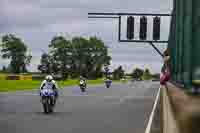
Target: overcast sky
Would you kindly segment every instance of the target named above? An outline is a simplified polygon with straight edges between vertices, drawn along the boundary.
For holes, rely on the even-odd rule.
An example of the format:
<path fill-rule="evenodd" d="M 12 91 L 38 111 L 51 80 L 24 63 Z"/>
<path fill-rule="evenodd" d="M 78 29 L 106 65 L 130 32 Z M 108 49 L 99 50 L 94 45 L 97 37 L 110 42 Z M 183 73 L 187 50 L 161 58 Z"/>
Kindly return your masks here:
<path fill-rule="evenodd" d="M 122 12 L 155 13 L 171 13 L 173 2 L 172 0 L 0 0 L 0 36 L 10 33 L 14 33 L 24 41 L 28 46 L 33 56 L 32 62 L 29 68 L 33 71 L 35 71 L 40 60 L 41 53 L 48 50 L 48 45 L 53 36 L 58 35 L 62 35 L 69 39 L 75 36 L 83 36 L 87 37 L 96 35 L 101 38 L 109 48 L 109 53 L 112 57 L 112 68 L 116 68 L 120 63 L 127 71 L 131 71 L 135 67 L 148 67 L 154 72 L 160 72 L 160 68 L 162 64 L 162 61 L 160 57 L 148 44 L 126 43 L 118 43 L 117 40 L 118 25 L 117 20 L 107 19 L 88 19 L 87 14 L 89 12 Z M 166 40 L 168 39 L 170 18 L 167 17 L 162 18 L 161 33 L 161 39 Z M 126 27 L 126 18 L 123 18 L 122 29 L 122 36 L 125 37 Z M 148 38 L 151 39 L 152 23 L 152 19 L 149 19 Z M 0 59 L 0 68 L 4 64 L 8 64 L 8 61 Z M 159 43 L 158 47 L 163 51 L 165 49 L 165 45 Z M 136 33 L 139 29 L 139 18 L 136 21 Z M 137 33 L 135 37 L 139 37 Z"/>

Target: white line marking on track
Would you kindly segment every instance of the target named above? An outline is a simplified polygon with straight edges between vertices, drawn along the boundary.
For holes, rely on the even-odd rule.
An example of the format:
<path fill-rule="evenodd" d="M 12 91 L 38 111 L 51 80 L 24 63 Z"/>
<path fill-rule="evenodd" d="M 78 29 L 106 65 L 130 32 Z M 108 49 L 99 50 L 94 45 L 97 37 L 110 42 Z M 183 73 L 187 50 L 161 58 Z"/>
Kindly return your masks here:
<path fill-rule="evenodd" d="M 159 90 L 158 90 L 156 98 L 154 104 L 151 114 L 149 118 L 148 124 L 146 128 L 145 133 L 150 133 L 153 120 L 153 119 L 155 112 L 158 102 L 160 94 L 160 87 Z"/>

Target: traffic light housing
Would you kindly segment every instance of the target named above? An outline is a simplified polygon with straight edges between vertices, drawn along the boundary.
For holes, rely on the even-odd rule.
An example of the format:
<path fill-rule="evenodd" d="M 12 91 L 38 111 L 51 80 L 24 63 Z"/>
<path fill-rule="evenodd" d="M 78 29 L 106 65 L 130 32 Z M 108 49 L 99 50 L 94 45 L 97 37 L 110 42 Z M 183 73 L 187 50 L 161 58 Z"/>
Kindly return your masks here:
<path fill-rule="evenodd" d="M 160 40 L 160 27 L 161 21 L 160 17 L 154 17 L 153 22 L 153 40 Z"/>
<path fill-rule="evenodd" d="M 131 16 L 127 18 L 127 38 L 130 40 L 134 38 L 134 17 Z"/>
<path fill-rule="evenodd" d="M 144 16 L 140 18 L 140 31 L 139 36 L 140 40 L 146 40 L 147 38 L 147 18 Z"/>

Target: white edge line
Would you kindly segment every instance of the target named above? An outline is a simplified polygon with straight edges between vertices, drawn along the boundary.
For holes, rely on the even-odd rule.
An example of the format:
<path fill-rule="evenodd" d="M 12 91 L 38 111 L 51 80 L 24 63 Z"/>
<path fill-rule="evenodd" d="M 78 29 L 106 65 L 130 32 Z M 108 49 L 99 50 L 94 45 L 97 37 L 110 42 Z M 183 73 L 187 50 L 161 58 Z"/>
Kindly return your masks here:
<path fill-rule="evenodd" d="M 159 90 L 158 90 L 156 98 L 154 104 L 151 114 L 149 118 L 148 124 L 146 128 L 145 133 L 150 133 L 151 129 L 151 124 L 152 126 L 153 119 L 155 112 L 158 102 L 160 94 L 160 87 Z"/>

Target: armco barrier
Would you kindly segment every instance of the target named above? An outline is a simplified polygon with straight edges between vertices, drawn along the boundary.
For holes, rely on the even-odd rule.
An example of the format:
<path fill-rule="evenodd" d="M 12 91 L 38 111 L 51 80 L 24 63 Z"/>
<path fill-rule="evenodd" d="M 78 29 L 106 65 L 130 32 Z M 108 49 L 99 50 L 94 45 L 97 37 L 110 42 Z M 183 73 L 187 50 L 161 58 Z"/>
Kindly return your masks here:
<path fill-rule="evenodd" d="M 161 101 L 162 107 L 161 105 L 162 109 L 161 108 L 162 112 L 162 126 L 163 130 L 162 128 L 162 133 L 180 133 L 179 130 L 177 122 L 175 118 L 173 110 L 171 104 L 170 99 L 168 95 L 168 92 L 166 87 L 162 86 L 161 89 Z"/>
<path fill-rule="evenodd" d="M 20 76 L 18 75 L 7 75 L 6 80 L 20 80 Z"/>
<path fill-rule="evenodd" d="M 176 85 L 169 83 L 167 83 L 167 85 L 162 87 L 161 96 L 162 94 L 162 113 L 163 119 L 162 121 L 163 133 L 200 133 L 200 125 L 199 127 L 200 121 L 200 97 L 198 96 L 191 95 L 185 92 L 183 88 L 179 87 Z"/>
<path fill-rule="evenodd" d="M 5 75 L 5 78 L 3 79 L 10 80 L 32 80 L 32 76 L 30 75 Z"/>
<path fill-rule="evenodd" d="M 46 76 L 47 75 L 32 75 L 32 80 L 44 80 Z M 60 76 L 53 76 L 54 80 L 58 80 L 56 81 L 62 80 L 62 77 Z"/>
<path fill-rule="evenodd" d="M 44 80 L 46 76 L 45 74 L 36 74 L 32 75 L 28 74 L 0 74 L 0 80 Z M 62 76 L 56 75 L 53 76 L 55 80 L 62 80 Z"/>
<path fill-rule="evenodd" d="M 196 96 L 186 93 L 185 90 L 177 85 L 171 84 L 172 83 L 167 83 L 167 93 L 169 97 L 171 107 L 173 110 L 175 120 L 176 119 L 178 127 L 180 132 L 178 133 L 200 133 L 200 97 L 198 96 Z"/>
<path fill-rule="evenodd" d="M 45 75 L 33 75 L 32 78 L 34 80 L 41 80 L 45 79 Z"/>
<path fill-rule="evenodd" d="M 32 80 L 32 76 L 30 75 L 19 75 L 20 80 Z"/>

